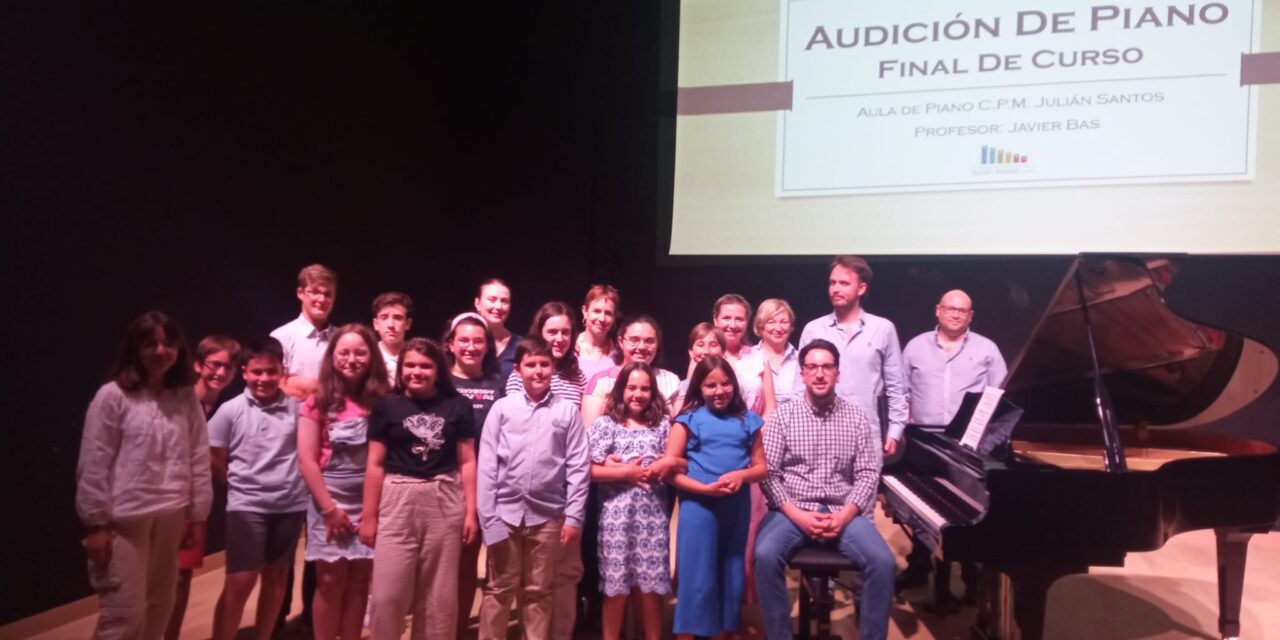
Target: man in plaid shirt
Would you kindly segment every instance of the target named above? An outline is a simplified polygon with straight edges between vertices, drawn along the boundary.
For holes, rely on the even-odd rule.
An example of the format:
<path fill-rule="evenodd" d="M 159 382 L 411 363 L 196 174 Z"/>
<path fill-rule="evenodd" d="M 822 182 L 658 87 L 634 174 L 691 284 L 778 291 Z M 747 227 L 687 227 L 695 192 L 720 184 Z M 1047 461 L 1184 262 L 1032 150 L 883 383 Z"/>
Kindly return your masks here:
<path fill-rule="evenodd" d="M 834 393 L 839 374 L 839 351 L 831 342 L 819 338 L 804 346 L 799 355 L 805 391 L 804 399 L 780 405 L 762 431 L 769 473 L 762 487 L 771 507 L 758 532 L 755 550 L 756 584 L 763 611 L 767 637 L 771 640 L 792 638 L 792 628 L 785 574 L 787 560 L 807 541 L 827 543 L 857 565 L 865 578 L 861 597 L 859 638 L 865 640 L 885 639 L 894 579 L 895 559 L 872 521 L 882 459 L 878 435 L 861 410 Z"/>

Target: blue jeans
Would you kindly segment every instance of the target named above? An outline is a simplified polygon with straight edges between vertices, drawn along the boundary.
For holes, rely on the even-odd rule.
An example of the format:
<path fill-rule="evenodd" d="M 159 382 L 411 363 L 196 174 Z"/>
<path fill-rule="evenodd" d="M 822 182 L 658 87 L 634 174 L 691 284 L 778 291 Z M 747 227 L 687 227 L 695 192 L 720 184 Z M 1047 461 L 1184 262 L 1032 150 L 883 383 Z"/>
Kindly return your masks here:
<path fill-rule="evenodd" d="M 859 609 L 860 619 L 859 640 L 877 640 L 886 638 L 893 587 L 895 564 L 893 555 L 871 521 L 863 515 L 858 515 L 844 529 L 838 539 L 838 551 L 862 571 L 864 580 Z M 789 518 L 779 511 L 770 510 L 763 520 L 757 537 L 755 551 L 755 576 L 757 591 L 762 607 L 766 636 L 770 640 L 785 640 L 793 637 L 790 607 L 786 582 L 786 563 L 808 538 Z"/>

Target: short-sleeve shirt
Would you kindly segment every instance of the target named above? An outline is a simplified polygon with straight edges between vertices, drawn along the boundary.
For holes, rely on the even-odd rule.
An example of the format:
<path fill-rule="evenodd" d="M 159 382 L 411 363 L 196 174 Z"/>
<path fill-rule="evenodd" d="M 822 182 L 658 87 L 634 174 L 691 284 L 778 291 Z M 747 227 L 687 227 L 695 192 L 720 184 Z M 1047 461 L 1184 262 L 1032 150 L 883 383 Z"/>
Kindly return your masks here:
<path fill-rule="evenodd" d="M 657 425 L 639 428 L 630 428 L 616 422 L 610 415 L 606 414 L 597 418 L 588 430 L 589 450 L 592 463 L 603 465 L 609 456 L 616 454 L 625 465 L 636 461 L 642 467 L 648 467 L 664 454 L 670 430 L 670 420 L 664 415 Z M 634 487 L 629 483 L 607 482 L 600 485 L 601 500 L 607 500 Z M 659 485 L 654 490 L 663 491 Z"/>
<path fill-rule="evenodd" d="M 227 449 L 228 479 L 227 510 L 260 513 L 286 513 L 306 510 L 309 495 L 298 468 L 296 425 L 299 405 L 296 400 L 282 393 L 275 402 L 263 404 L 247 390 L 224 403 L 209 421 L 209 446 Z"/>
<path fill-rule="evenodd" d="M 497 374 L 484 373 L 480 379 L 472 379 L 451 375 L 454 386 L 461 396 L 470 401 L 473 411 L 476 428 L 476 438 L 480 437 L 481 429 L 494 402 L 505 396 L 505 386 Z"/>
<path fill-rule="evenodd" d="M 717 415 L 704 406 L 676 417 L 675 422 L 684 424 L 688 433 L 686 455 L 689 465 L 688 476 L 696 481 L 706 483 L 714 482 L 726 473 L 749 467 L 752 445 L 756 434 L 764 424 L 760 415 L 749 411 L 740 416 L 728 415 Z"/>
<path fill-rule="evenodd" d="M 429 398 L 418 398 L 402 395 L 382 397 L 374 401 L 369 418 L 369 440 L 383 443 L 387 448 L 384 466 L 386 472 L 426 479 L 458 470 L 457 445 L 459 440 L 476 439 L 477 432 L 471 403 L 460 395 L 448 396 L 438 394 Z"/>
<path fill-rule="evenodd" d="M 296 318 L 272 331 L 270 335 L 281 343 L 283 349 L 285 370 L 290 374 L 315 379 L 319 377 L 322 362 L 330 340 L 336 330 L 331 323 L 323 329 L 316 329 L 303 313 Z"/>

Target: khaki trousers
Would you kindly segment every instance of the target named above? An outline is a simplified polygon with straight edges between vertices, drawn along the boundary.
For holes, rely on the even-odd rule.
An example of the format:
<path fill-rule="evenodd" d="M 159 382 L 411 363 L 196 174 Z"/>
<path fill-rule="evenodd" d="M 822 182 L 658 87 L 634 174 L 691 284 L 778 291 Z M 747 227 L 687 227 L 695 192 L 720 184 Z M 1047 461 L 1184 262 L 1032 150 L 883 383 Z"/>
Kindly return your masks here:
<path fill-rule="evenodd" d="M 508 539 L 487 548 L 488 582 L 485 587 L 480 615 L 479 636 L 480 640 L 505 640 L 511 607 L 519 592 L 523 599 L 520 615 L 525 640 L 547 640 L 550 632 L 553 589 L 560 555 L 560 536 L 564 519 L 555 519 L 536 526 L 518 527 L 507 525 Z"/>
<path fill-rule="evenodd" d="M 580 534 L 574 543 L 561 549 L 561 554 L 556 565 L 556 573 L 553 584 L 553 598 L 550 636 L 552 640 L 569 640 L 573 639 L 576 620 L 576 607 L 578 600 L 578 586 L 584 572 L 582 557 L 582 537 Z"/>
<path fill-rule="evenodd" d="M 178 553 L 185 523 L 183 510 L 112 524 L 111 561 L 105 565 L 89 561 L 89 581 L 99 595 L 100 613 L 94 638 L 98 640 L 155 640 L 162 637 L 166 629 L 174 602 L 179 560 Z"/>
<path fill-rule="evenodd" d="M 406 615 L 413 613 L 412 640 L 455 638 L 458 601 L 457 581 L 465 503 L 458 474 L 453 473 L 426 480 L 389 473 L 384 480 L 379 510 L 371 591 L 370 631 L 374 640 L 396 640 L 401 637 Z"/>

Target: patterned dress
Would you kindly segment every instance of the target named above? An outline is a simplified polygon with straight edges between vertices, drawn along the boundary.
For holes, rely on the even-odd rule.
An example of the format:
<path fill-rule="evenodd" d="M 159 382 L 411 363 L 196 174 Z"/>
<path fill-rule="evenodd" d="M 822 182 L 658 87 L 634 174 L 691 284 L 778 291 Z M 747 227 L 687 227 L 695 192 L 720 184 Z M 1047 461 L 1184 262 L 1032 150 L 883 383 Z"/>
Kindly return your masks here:
<path fill-rule="evenodd" d="M 669 523 L 666 508 L 664 484 L 656 482 L 644 489 L 623 481 L 598 484 L 601 503 L 598 538 L 598 555 L 600 567 L 600 590 L 608 597 L 627 595 L 634 587 L 645 593 L 665 594 L 670 592 L 669 552 Z M 639 459 L 641 466 L 647 466 L 659 458 L 665 450 L 671 423 L 664 417 L 658 426 L 647 428 L 628 428 L 605 415 L 596 420 L 589 431 L 590 455 L 593 463 L 602 465 L 609 456 L 617 454 L 626 464 Z"/>

